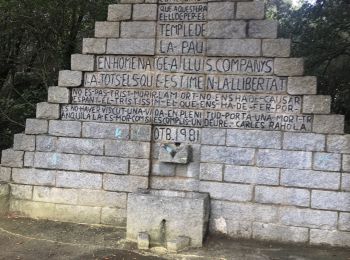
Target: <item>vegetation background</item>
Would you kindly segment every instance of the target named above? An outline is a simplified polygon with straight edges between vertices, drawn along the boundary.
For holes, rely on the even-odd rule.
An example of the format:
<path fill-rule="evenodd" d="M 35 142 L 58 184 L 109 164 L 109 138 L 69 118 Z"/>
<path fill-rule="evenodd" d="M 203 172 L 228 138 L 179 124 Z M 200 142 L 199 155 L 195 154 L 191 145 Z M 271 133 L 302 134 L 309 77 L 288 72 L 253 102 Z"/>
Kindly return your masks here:
<path fill-rule="evenodd" d="M 24 131 L 25 118 L 35 117 L 36 103 L 47 100 L 47 87 L 57 85 L 58 70 L 70 68 L 70 55 L 81 51 L 82 37 L 92 37 L 95 21 L 106 20 L 108 4 L 117 2 L 112 0 L 0 0 L 0 150 L 11 147 L 14 134 Z M 306 74 L 319 76 L 319 94 L 331 95 L 333 101 L 332 106 L 332 112 L 346 115 L 347 122 L 345 131 L 350 132 L 350 5 L 349 0 L 319 0 L 313 5 L 306 2 L 298 8 L 293 8 L 290 0 L 266 0 L 268 10 L 267 17 L 280 21 L 280 37 L 292 38 L 293 44 L 293 56 L 306 58 Z"/>

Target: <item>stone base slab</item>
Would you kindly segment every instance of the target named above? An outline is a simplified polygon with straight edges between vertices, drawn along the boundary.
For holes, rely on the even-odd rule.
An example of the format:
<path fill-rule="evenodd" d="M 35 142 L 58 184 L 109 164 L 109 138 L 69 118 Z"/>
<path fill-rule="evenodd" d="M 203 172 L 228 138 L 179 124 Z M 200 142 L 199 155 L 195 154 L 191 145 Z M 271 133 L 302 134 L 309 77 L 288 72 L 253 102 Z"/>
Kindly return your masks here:
<path fill-rule="evenodd" d="M 139 232 L 147 232 L 150 237 L 150 243 L 156 245 L 161 245 L 166 246 L 167 241 L 175 240 L 182 235 L 191 238 L 191 247 L 201 247 L 207 229 L 209 214 L 209 198 L 208 194 L 204 194 L 191 192 L 178 192 L 165 190 L 161 191 L 151 190 L 153 191 L 140 191 L 136 193 L 129 194 L 127 212 L 127 239 L 136 241 L 138 236 Z"/>

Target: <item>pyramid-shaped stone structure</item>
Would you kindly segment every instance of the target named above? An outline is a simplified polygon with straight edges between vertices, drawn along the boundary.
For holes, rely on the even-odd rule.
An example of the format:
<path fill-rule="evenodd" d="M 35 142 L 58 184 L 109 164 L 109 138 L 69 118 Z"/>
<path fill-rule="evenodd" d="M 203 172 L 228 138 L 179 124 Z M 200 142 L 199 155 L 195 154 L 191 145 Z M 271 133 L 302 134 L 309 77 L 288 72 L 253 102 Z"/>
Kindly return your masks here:
<path fill-rule="evenodd" d="M 139 189 L 209 193 L 211 200 L 209 230 L 234 237 L 289 242 L 350 246 L 350 135 L 344 135 L 344 116 L 330 114 L 331 97 L 318 95 L 316 77 L 305 76 L 303 58 L 290 58 L 291 40 L 277 38 L 277 21 L 265 20 L 265 3 L 257 1 L 158 0 L 122 0 L 121 4 L 109 5 L 108 21 L 96 23 L 95 38 L 83 39 L 83 54 L 72 54 L 71 71 L 60 71 L 58 86 L 49 88 L 48 102 L 38 103 L 36 119 L 27 119 L 25 133 L 16 135 L 13 148 L 2 152 L 0 180 L 0 206 L 6 210 L 5 196 L 9 197 L 9 211 L 23 216 L 81 223 L 98 223 L 119 226 L 126 226 L 128 196 Z"/>

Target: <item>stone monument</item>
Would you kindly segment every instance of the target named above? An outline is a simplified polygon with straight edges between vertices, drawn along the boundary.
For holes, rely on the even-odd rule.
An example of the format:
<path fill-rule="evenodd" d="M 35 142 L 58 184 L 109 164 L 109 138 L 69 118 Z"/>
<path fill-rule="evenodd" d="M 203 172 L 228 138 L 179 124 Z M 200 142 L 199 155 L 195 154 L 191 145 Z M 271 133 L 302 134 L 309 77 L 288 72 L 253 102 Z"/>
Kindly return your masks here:
<path fill-rule="evenodd" d="M 244 238 L 316 245 L 350 246 L 350 135 L 344 135 L 344 116 L 330 114 L 331 97 L 317 95 L 316 77 L 304 75 L 303 58 L 290 58 L 290 39 L 277 39 L 277 21 L 265 20 L 265 7 L 262 1 L 161 0 L 121 0 L 121 4 L 109 5 L 107 22 L 96 22 L 95 37 L 83 39 L 83 54 L 72 54 L 71 70 L 60 71 L 58 85 L 49 88 L 48 101 L 37 105 L 36 119 L 27 119 L 25 133 L 15 135 L 13 148 L 2 152 L 0 182 L 0 200 L 9 202 L 9 211 L 23 216 L 81 223 L 97 223 L 125 227 L 128 221 L 128 236 L 145 248 L 157 240 L 166 241 L 169 249 L 174 250 L 186 245 L 200 246 L 205 234 L 209 214 L 209 232 L 222 233 L 235 238 Z M 195 230 L 196 238 L 184 233 L 194 227 L 193 218 L 201 219 Z M 151 207 L 163 214 L 154 224 L 150 219 L 154 213 Z M 171 229 L 175 226 L 181 231 L 174 238 Z M 180 223 L 176 213 L 183 214 L 186 223 Z M 1 203 L 3 213 L 8 203 Z M 210 214 L 207 210 L 210 195 Z"/>

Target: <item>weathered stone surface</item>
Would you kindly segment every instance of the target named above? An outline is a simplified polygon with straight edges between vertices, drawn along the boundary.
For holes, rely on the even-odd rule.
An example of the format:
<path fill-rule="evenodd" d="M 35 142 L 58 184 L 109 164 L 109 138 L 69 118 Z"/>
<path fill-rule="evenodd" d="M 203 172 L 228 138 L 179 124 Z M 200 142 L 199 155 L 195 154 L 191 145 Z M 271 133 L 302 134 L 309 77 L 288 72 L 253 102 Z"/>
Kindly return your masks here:
<path fill-rule="evenodd" d="M 175 252 L 175 253 L 184 249 L 190 246 L 190 237 L 180 236 L 174 240 L 168 241 L 167 242 L 167 250 L 170 252 Z"/>
<path fill-rule="evenodd" d="M 123 124 L 103 123 L 87 122 L 83 122 L 82 132 L 82 136 L 84 137 L 91 138 L 118 139 L 123 140 L 128 140 L 129 138 L 129 125 Z"/>
<path fill-rule="evenodd" d="M 341 190 L 348 191 L 350 191 L 350 174 L 343 173 L 342 176 Z"/>
<path fill-rule="evenodd" d="M 104 151 L 104 142 L 103 140 L 95 139 L 88 139 L 68 138 L 59 138 L 57 142 L 57 147 L 56 152 L 69 153 L 80 154 L 95 155 L 103 155 Z"/>
<path fill-rule="evenodd" d="M 27 169 L 18 169 L 14 168 L 12 171 L 12 178 L 14 183 L 31 185 L 35 185 L 54 186 L 55 184 L 55 179 L 56 173 L 55 171 L 43 170 L 35 169 L 31 168 Z"/>
<path fill-rule="evenodd" d="M 312 95 L 308 96 L 304 96 L 303 99 L 303 113 L 321 114 L 325 114 L 330 113 L 331 109 L 331 96 L 319 95 Z"/>
<path fill-rule="evenodd" d="M 210 38 L 217 38 L 221 39 L 226 38 L 230 39 L 241 38 L 245 38 L 246 36 L 246 31 L 247 23 L 243 21 L 209 21 L 207 24 L 207 37 Z"/>
<path fill-rule="evenodd" d="M 251 184 L 258 184 L 275 185 L 279 185 L 279 169 L 275 168 L 262 168 L 246 166 L 242 166 L 226 165 L 224 175 L 224 182 L 235 182 Z"/>
<path fill-rule="evenodd" d="M 34 218 L 47 219 L 55 219 L 55 204 L 49 203 L 38 202 L 22 200 L 16 200 L 14 199 L 10 201 L 10 212 L 14 212 L 17 214 L 21 216 Z"/>
<path fill-rule="evenodd" d="M 269 20 L 262 20 L 254 21 L 254 20 L 249 22 L 248 37 L 251 38 L 273 38 L 271 39 L 277 38 L 278 23 L 277 21 Z M 264 56 L 269 56 L 263 53 Z M 263 47 L 264 45 L 265 39 L 263 42 Z M 271 41 L 269 42 L 273 43 L 275 42 Z M 271 57 L 275 57 L 273 56 L 271 55 Z M 265 47 L 266 49 L 266 44 Z"/>
<path fill-rule="evenodd" d="M 41 152 L 36 152 L 34 156 L 34 167 L 39 168 L 52 169 L 73 170 L 79 170 L 80 155 L 70 154 L 55 153 Z"/>
<path fill-rule="evenodd" d="M 9 185 L 4 183 L 0 183 L 0 197 L 2 198 L 6 196 L 7 197 L 10 191 Z"/>
<path fill-rule="evenodd" d="M 303 94 L 304 95 L 316 94 L 317 92 L 317 78 L 313 76 L 305 76 L 303 77 L 289 77 L 288 80 L 288 94 L 295 95 Z"/>
<path fill-rule="evenodd" d="M 81 85 L 82 83 L 82 73 L 83 72 L 79 71 L 64 70 L 59 72 L 58 86 L 67 87 L 77 87 Z"/>
<path fill-rule="evenodd" d="M 242 229 L 241 225 L 242 227 L 241 221 L 235 221 L 223 218 L 224 217 L 216 218 L 212 218 L 211 216 L 210 220 L 209 225 L 209 232 L 212 234 L 223 234 L 231 236 L 235 238 L 251 238 L 252 232 L 251 226 L 251 222 L 242 222 L 248 224 L 244 225 L 243 230 Z M 234 226 L 233 231 L 233 233 L 229 227 L 230 224 Z"/>
<path fill-rule="evenodd" d="M 199 180 L 191 178 L 177 178 L 157 177 L 152 177 L 151 180 L 150 187 L 153 189 L 171 190 L 186 191 L 198 191 L 199 184 Z"/>
<path fill-rule="evenodd" d="M 317 245 L 327 245 L 345 247 L 349 247 L 350 243 L 350 233 L 348 232 L 342 232 L 334 230 L 332 231 L 315 229 L 311 229 L 310 232 L 310 244 Z"/>
<path fill-rule="evenodd" d="M 264 2 L 257 1 L 255 2 L 238 2 L 237 5 L 236 15 L 236 19 L 264 19 L 265 15 L 265 6 Z"/>
<path fill-rule="evenodd" d="M 229 236 L 236 238 L 242 238 L 251 239 L 252 235 L 252 223 L 248 221 L 238 221 L 230 220 L 228 221 L 227 222 L 227 232 Z"/>
<path fill-rule="evenodd" d="M 154 55 L 155 53 L 155 40 L 153 39 L 108 39 L 107 44 L 107 53 L 110 54 L 122 54 L 143 55 Z"/>
<path fill-rule="evenodd" d="M 122 141 L 118 141 L 106 140 L 105 143 L 105 154 L 108 156 L 131 157 L 129 158 L 149 158 L 150 154 L 150 143 L 144 142 Z"/>
<path fill-rule="evenodd" d="M 273 223 L 278 221 L 278 206 L 272 205 L 264 205 L 253 203 L 249 203 L 245 202 L 243 203 L 224 201 L 211 200 L 211 218 L 221 218 L 244 221 L 255 222 L 262 222 Z"/>
<path fill-rule="evenodd" d="M 131 140 L 134 141 L 151 141 L 152 131 L 152 127 L 149 125 L 131 125 Z"/>
<path fill-rule="evenodd" d="M 209 193 L 211 198 L 216 199 L 228 200 L 233 201 L 251 201 L 253 195 L 253 191 L 252 186 L 248 185 L 240 184 L 220 183 L 214 182 L 206 182 L 202 181 L 200 182 L 199 191 L 201 192 L 205 192 Z"/>
<path fill-rule="evenodd" d="M 112 208 L 104 207 L 103 209 L 102 207 L 101 219 L 101 223 L 104 224 L 111 225 L 119 227 L 125 228 L 126 224 L 126 210 L 124 209 L 116 208 Z"/>
<path fill-rule="evenodd" d="M 294 227 L 289 227 L 281 225 L 273 224 L 253 223 L 253 238 L 255 239 L 280 241 L 281 242 L 305 243 L 308 241 L 308 228 Z"/>
<path fill-rule="evenodd" d="M 225 145 L 226 141 L 226 129 L 219 129 L 207 128 L 203 128 L 202 131 L 202 137 L 201 144 L 218 145 Z"/>
<path fill-rule="evenodd" d="M 7 214 L 9 209 L 9 199 L 10 189 L 9 185 L 4 183 L 0 183 L 0 216 L 3 216 Z"/>
<path fill-rule="evenodd" d="M 34 167 L 34 154 L 36 153 L 32 152 L 25 152 L 24 157 L 24 167 Z"/>
<path fill-rule="evenodd" d="M 41 136 L 36 136 L 36 151 L 40 151 L 47 152 L 55 151 L 57 148 L 57 144 L 58 138 L 56 137 L 40 135 Z"/>
<path fill-rule="evenodd" d="M 120 23 L 118 22 L 96 22 L 95 25 L 95 37 L 98 38 L 118 38 L 120 33 Z"/>
<path fill-rule="evenodd" d="M 93 71 L 95 67 L 94 56 L 92 55 L 77 54 L 73 54 L 72 56 L 71 54 L 71 69 L 77 71 Z M 119 30 L 119 27 L 118 28 Z"/>
<path fill-rule="evenodd" d="M 139 189 L 147 189 L 148 187 L 148 179 L 147 177 L 135 176 L 127 176 L 119 175 L 105 174 L 103 177 L 103 186 L 105 190 L 113 191 L 126 192 L 134 192 L 138 190 Z"/>
<path fill-rule="evenodd" d="M 124 4 L 137 4 L 142 3 L 145 1 L 143 0 L 121 0 L 121 3 Z"/>
<path fill-rule="evenodd" d="M 328 152 L 343 153 L 350 153 L 350 135 L 328 135 L 327 140 L 327 150 Z"/>
<path fill-rule="evenodd" d="M 322 153 L 318 152 L 316 153 L 314 153 L 313 164 L 313 168 L 316 170 L 335 171 L 340 171 L 341 167 L 341 154 L 326 153 Z"/>
<path fill-rule="evenodd" d="M 81 170 L 97 172 L 109 173 L 120 174 L 128 174 L 128 160 L 121 158 L 108 157 L 98 156 L 82 156 L 81 160 L 81 164 L 80 168 Z"/>
<path fill-rule="evenodd" d="M 207 55 L 210 56 L 259 56 L 261 52 L 261 40 L 257 39 L 207 39 Z"/>
<path fill-rule="evenodd" d="M 200 171 L 200 163 L 198 162 L 191 162 L 186 165 L 185 164 L 179 165 L 176 166 L 176 169 L 175 174 L 177 177 L 192 178 L 199 179 Z"/>
<path fill-rule="evenodd" d="M 38 103 L 36 107 L 36 118 L 43 119 L 58 119 L 60 116 L 60 106 L 57 104 L 52 104 L 45 102 L 40 102 L 42 103 Z"/>
<path fill-rule="evenodd" d="M 283 142 L 283 147 L 284 149 L 293 150 L 314 151 L 324 151 L 325 149 L 326 136 L 325 135 L 310 133 L 294 133 L 286 132 L 284 133 Z"/>
<path fill-rule="evenodd" d="M 350 172 L 350 155 L 345 154 L 343 155 L 342 156 L 342 170 L 348 172 Z"/>
<path fill-rule="evenodd" d="M 77 199 L 78 197 L 77 190 L 71 189 L 64 189 L 51 187 L 47 187 L 35 186 L 33 190 L 33 200 L 36 201 L 52 203 L 73 204 L 77 204 Z"/>
<path fill-rule="evenodd" d="M 100 38 L 84 38 L 83 41 L 83 47 L 82 52 L 85 54 L 102 54 L 106 53 L 106 39 Z"/>
<path fill-rule="evenodd" d="M 185 144 L 178 145 L 170 143 L 166 143 L 161 145 L 159 153 L 159 161 L 162 162 L 170 163 L 183 164 L 188 164 L 191 159 L 192 155 L 191 157 L 192 150 L 190 146 Z"/>
<path fill-rule="evenodd" d="M 203 145 L 201 148 L 201 162 L 212 162 L 233 164 L 244 165 L 253 165 L 253 162 L 255 153 L 255 149 L 245 148 L 228 147 L 222 146 L 211 146 Z"/>
<path fill-rule="evenodd" d="M 61 205 L 57 204 L 56 206 L 55 204 L 55 219 L 60 221 L 67 222 L 81 223 L 94 224 L 98 224 L 100 223 L 101 213 L 101 208 L 99 207 L 73 206 L 75 205 Z"/>
<path fill-rule="evenodd" d="M 102 187 L 102 175 L 98 174 L 94 174 L 82 172 L 73 172 L 61 171 L 57 171 L 56 174 L 56 187 L 67 188 L 89 189 L 101 189 Z"/>
<path fill-rule="evenodd" d="M 150 161 L 147 159 L 131 159 L 130 162 L 130 167 L 129 174 L 133 175 L 144 176 L 149 176 L 150 168 Z"/>
<path fill-rule="evenodd" d="M 153 143 L 153 146 L 151 150 L 151 155 L 152 159 L 153 159 L 157 160 L 159 156 L 159 152 L 161 144 L 159 143 Z"/>
<path fill-rule="evenodd" d="M 241 238 L 250 239 L 252 235 L 252 222 L 248 221 L 237 221 L 221 217 L 219 218 L 211 219 L 209 225 L 209 229 L 210 233 L 220 233 L 228 235 L 231 237 L 236 238 Z"/>
<path fill-rule="evenodd" d="M 339 218 L 339 226 L 338 224 L 339 230 L 346 231 L 350 231 L 350 213 L 340 213 Z"/>
<path fill-rule="evenodd" d="M 70 93 L 68 88 L 58 87 L 49 87 L 48 92 L 48 102 L 52 103 L 56 103 L 60 104 L 69 103 L 70 99 Z"/>
<path fill-rule="evenodd" d="M 295 169 L 310 169 L 312 164 L 312 153 L 310 152 L 292 151 L 280 150 L 264 149 L 260 149 L 257 154 L 257 166 L 268 167 L 294 168 Z"/>
<path fill-rule="evenodd" d="M 12 170 L 12 169 L 7 167 L 1 166 L 0 167 L 0 181 L 9 182 L 11 180 Z"/>
<path fill-rule="evenodd" d="M 137 245 L 139 250 L 148 250 L 150 246 L 150 236 L 145 232 L 139 232 L 137 238 Z"/>
<path fill-rule="evenodd" d="M 175 172 L 176 166 L 175 164 L 158 162 L 153 162 L 152 165 L 152 175 L 157 176 L 175 176 Z"/>
<path fill-rule="evenodd" d="M 108 16 L 107 20 L 110 21 L 116 21 L 127 20 L 131 19 L 131 15 L 132 5 L 130 4 L 113 4 L 108 6 Z"/>
<path fill-rule="evenodd" d="M 281 76 L 302 76 L 304 73 L 304 60 L 301 58 L 276 58 L 275 61 L 274 71 L 276 75 Z M 288 93 L 291 94 L 293 93 Z"/>
<path fill-rule="evenodd" d="M 324 229 L 337 229 L 337 222 L 338 216 L 337 212 L 306 209 L 302 209 L 287 207 L 283 207 L 280 211 L 281 224 L 291 226 L 297 226 L 313 228 Z"/>
<path fill-rule="evenodd" d="M 192 144 L 191 147 L 192 152 L 192 156 L 191 163 L 198 163 L 200 162 L 201 146 L 200 144 Z M 199 171 L 199 168 L 198 169 Z"/>
<path fill-rule="evenodd" d="M 76 137 L 80 137 L 81 135 L 81 122 L 73 121 L 66 121 L 50 120 L 49 125 L 49 133 L 50 135 L 59 136 Z"/>
<path fill-rule="evenodd" d="M 186 236 L 191 238 L 191 246 L 201 246 L 206 232 L 206 226 L 209 216 L 209 198 L 207 194 L 191 193 L 163 191 L 150 191 L 147 193 L 139 193 L 129 194 L 128 198 L 127 221 L 127 238 L 133 240 L 137 238 L 139 232 L 147 232 L 150 236 L 152 243 L 159 244 L 165 241 L 158 229 L 166 229 L 166 241 L 170 241 L 175 239 L 180 236 Z M 149 217 L 144 218 L 145 215 Z"/>
<path fill-rule="evenodd" d="M 288 188 L 278 187 L 273 187 L 257 186 L 255 189 L 255 201 L 261 203 L 267 203 L 287 205 L 291 205 L 308 207 L 310 202 L 310 191 L 303 189 Z"/>
<path fill-rule="evenodd" d="M 201 163 L 200 166 L 200 180 L 223 181 L 223 171 L 224 165 L 222 164 L 205 163 Z"/>
<path fill-rule="evenodd" d="M 11 149 L 6 149 L 8 150 L 3 150 L 1 154 L 1 164 L 2 166 L 15 167 L 19 167 L 19 168 L 23 167 L 23 163 L 24 153 L 23 151 L 15 151 Z"/>
<path fill-rule="evenodd" d="M 291 52 L 291 40 L 289 39 L 264 39 L 262 42 L 262 55 L 268 57 L 289 57 Z"/>
<path fill-rule="evenodd" d="M 44 134 L 48 132 L 48 122 L 47 120 L 35 119 L 27 119 L 26 122 L 25 134 Z"/>
<path fill-rule="evenodd" d="M 340 183 L 340 173 L 329 172 L 319 171 L 305 170 L 285 169 L 281 169 L 281 185 L 288 186 L 308 188 L 331 189 L 338 190 Z"/>
<path fill-rule="evenodd" d="M 314 190 L 312 191 L 311 202 L 311 208 L 322 209 L 336 210 L 343 211 L 350 211 L 350 193 L 348 192 L 340 192 L 326 191 Z"/>
<path fill-rule="evenodd" d="M 335 134 L 344 133 L 344 123 L 345 117 L 342 115 L 314 115 L 313 127 L 313 131 L 317 133 L 323 133 L 328 134 L 326 133 Z"/>
<path fill-rule="evenodd" d="M 110 192 L 98 190 L 79 190 L 78 193 L 78 205 L 92 206 L 111 207 L 116 207 L 125 209 L 126 207 L 127 197 L 126 193 L 114 192 Z"/>
<path fill-rule="evenodd" d="M 145 21 L 153 20 L 157 20 L 157 5 L 155 4 L 136 4 L 134 5 L 133 6 L 133 15 L 132 13 L 133 20 L 147 20 Z"/>
<path fill-rule="evenodd" d="M 175 173 L 171 176 L 183 177 L 188 178 L 198 178 L 199 176 L 199 163 L 190 163 L 187 165 L 183 165 L 185 164 L 180 165 L 176 165 L 175 169 Z M 158 173 L 158 176 L 167 176 L 165 175 L 159 175 Z M 191 167 L 191 171 L 190 169 Z"/>
<path fill-rule="evenodd" d="M 30 151 L 34 151 L 35 149 L 35 136 L 31 135 L 19 134 L 15 134 L 14 136 L 14 140 L 13 149 L 15 150 Z"/>
<path fill-rule="evenodd" d="M 277 149 L 281 148 L 282 136 L 282 132 L 273 131 L 245 130 L 231 129 L 227 129 L 227 139 L 226 144 L 229 146 L 245 147 L 266 148 L 273 148 Z"/>
<path fill-rule="evenodd" d="M 210 2 L 212 3 L 208 3 L 208 12 L 207 19 L 210 20 L 225 20 L 234 19 L 235 3 L 233 2 Z"/>

